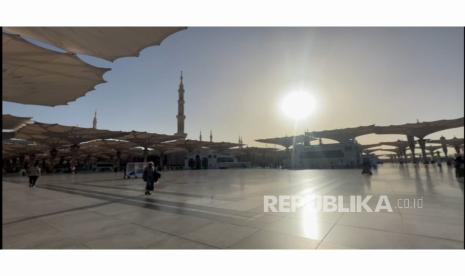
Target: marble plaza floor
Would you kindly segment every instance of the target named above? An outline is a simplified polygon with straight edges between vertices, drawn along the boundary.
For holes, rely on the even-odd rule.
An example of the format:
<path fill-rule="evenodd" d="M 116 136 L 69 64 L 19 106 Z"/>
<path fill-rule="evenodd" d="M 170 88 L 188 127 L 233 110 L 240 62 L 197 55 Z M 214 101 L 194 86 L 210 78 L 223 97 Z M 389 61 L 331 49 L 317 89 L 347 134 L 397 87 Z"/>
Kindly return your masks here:
<path fill-rule="evenodd" d="M 165 171 L 155 193 L 148 197 L 144 195 L 144 185 L 141 179 L 123 180 L 121 174 L 112 173 L 45 175 L 39 179 L 37 188 L 29 189 L 25 177 L 12 176 L 3 178 L 3 247 L 9 249 L 191 249 L 416 249 L 464 249 L 464 199 L 463 186 L 455 178 L 453 169 L 444 165 L 442 169 L 434 165 L 404 166 L 384 164 L 371 177 L 361 175 L 359 170 L 298 170 L 252 169 L 195 171 Z M 304 207 L 293 213 L 264 213 L 263 208 L 263 195 L 305 195 L 309 194 L 326 195 L 386 195 L 393 199 L 409 197 L 423 198 L 423 209 L 407 209 L 395 208 L 393 212 L 367 213 L 315 212 Z"/>

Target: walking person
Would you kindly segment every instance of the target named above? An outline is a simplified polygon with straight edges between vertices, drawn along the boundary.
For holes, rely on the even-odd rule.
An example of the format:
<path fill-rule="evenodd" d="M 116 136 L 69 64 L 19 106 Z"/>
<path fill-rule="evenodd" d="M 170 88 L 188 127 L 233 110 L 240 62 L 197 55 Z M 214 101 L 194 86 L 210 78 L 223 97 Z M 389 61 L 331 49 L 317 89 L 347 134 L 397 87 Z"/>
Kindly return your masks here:
<path fill-rule="evenodd" d="M 127 177 L 127 166 L 125 163 L 122 167 L 123 175 L 123 179 L 126 179 Z"/>
<path fill-rule="evenodd" d="M 70 170 L 73 175 L 76 174 L 76 165 L 74 161 L 73 160 L 70 164 Z"/>
<path fill-rule="evenodd" d="M 35 162 L 33 166 L 32 164 L 29 168 L 28 167 L 27 174 L 29 178 L 29 187 L 31 187 L 31 188 L 35 186 L 38 179 L 41 174 L 41 169 L 38 162 Z"/>
<path fill-rule="evenodd" d="M 154 185 L 158 180 L 161 176 L 156 170 L 153 162 L 149 162 L 147 167 L 144 169 L 143 176 L 143 180 L 146 182 L 145 195 L 149 195 L 152 193 L 150 192 L 154 190 Z"/>
<path fill-rule="evenodd" d="M 362 164 L 362 171 L 361 173 L 363 174 L 372 175 L 371 167 L 371 163 L 369 159 L 368 158 L 364 158 Z"/>

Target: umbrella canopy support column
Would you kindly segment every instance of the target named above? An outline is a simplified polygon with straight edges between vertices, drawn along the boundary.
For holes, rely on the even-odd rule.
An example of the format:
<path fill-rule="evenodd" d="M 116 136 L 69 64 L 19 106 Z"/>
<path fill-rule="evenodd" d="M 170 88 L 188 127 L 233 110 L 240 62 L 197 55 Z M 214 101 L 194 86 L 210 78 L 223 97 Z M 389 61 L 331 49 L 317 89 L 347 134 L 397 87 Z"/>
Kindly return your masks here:
<path fill-rule="evenodd" d="M 144 163 L 146 163 L 148 159 L 148 148 L 146 147 L 144 147 L 143 155 L 144 157 Z"/>
<path fill-rule="evenodd" d="M 70 165 L 73 166 L 77 167 L 77 161 L 78 157 L 79 145 L 77 144 L 73 144 L 70 148 L 72 156 L 71 163 Z"/>
<path fill-rule="evenodd" d="M 426 152 L 426 142 L 423 137 L 421 138 L 419 138 L 418 142 L 420 146 L 422 154 L 423 159 L 423 163 L 426 164 L 428 164 L 429 163 Z"/>
<path fill-rule="evenodd" d="M 409 147 L 411 151 L 412 159 L 412 163 L 416 163 L 415 150 L 415 144 L 414 137 L 411 135 L 407 135 L 407 139 L 409 144 Z"/>
<path fill-rule="evenodd" d="M 160 150 L 160 170 L 164 170 L 164 164 L 165 166 L 164 161 L 165 154 L 163 150 Z"/>
<path fill-rule="evenodd" d="M 400 148 L 401 152 L 401 156 L 403 157 L 403 162 L 405 163 L 407 162 L 407 158 L 406 147 L 402 147 Z"/>
<path fill-rule="evenodd" d="M 454 148 L 456 152 L 456 154 L 460 154 L 461 151 L 460 146 L 461 145 L 454 145 Z"/>
<path fill-rule="evenodd" d="M 430 149 L 431 162 L 435 157 L 434 150 L 432 149 Z"/>
<path fill-rule="evenodd" d="M 116 150 L 116 157 L 117 167 L 117 171 L 120 171 L 121 169 L 121 152 L 120 150 Z"/>
<path fill-rule="evenodd" d="M 399 149 L 398 147 L 397 152 L 394 156 L 397 162 L 397 163 L 401 163 L 402 161 L 402 152 L 400 148 Z"/>
<path fill-rule="evenodd" d="M 50 160 L 51 172 L 54 173 L 55 171 L 55 167 L 56 163 L 55 163 L 58 152 L 56 148 L 54 146 L 50 151 Z"/>
<path fill-rule="evenodd" d="M 437 160 L 437 162 L 438 166 L 442 166 L 441 165 L 442 160 L 441 155 L 439 151 L 437 151 L 436 154 L 437 158 L 436 156 Z"/>
<path fill-rule="evenodd" d="M 446 158 L 447 158 L 448 154 L 448 150 L 446 142 L 446 138 L 443 136 L 441 136 L 440 139 L 443 152 Z"/>

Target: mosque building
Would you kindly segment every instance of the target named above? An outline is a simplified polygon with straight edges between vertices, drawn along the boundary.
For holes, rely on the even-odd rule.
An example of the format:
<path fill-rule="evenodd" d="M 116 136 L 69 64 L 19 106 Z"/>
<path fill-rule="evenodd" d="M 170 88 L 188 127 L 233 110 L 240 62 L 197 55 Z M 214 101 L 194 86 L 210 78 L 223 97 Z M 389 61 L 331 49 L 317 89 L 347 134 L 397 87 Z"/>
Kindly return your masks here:
<path fill-rule="evenodd" d="M 177 132 L 174 134 L 184 138 L 185 143 L 192 142 L 191 146 L 184 145 L 188 150 L 187 152 L 171 151 L 167 157 L 167 165 L 170 167 L 188 169 L 212 169 L 221 168 L 244 167 L 249 166 L 247 162 L 239 162 L 233 154 L 226 152 L 227 147 L 222 147 L 213 143 L 213 134 L 210 129 L 209 141 L 203 141 L 202 132 L 199 133 L 198 141 L 187 140 L 187 134 L 185 131 L 185 121 L 186 117 L 184 111 L 185 100 L 184 96 L 185 92 L 182 71 L 181 73 L 178 91 L 178 112 L 176 116 L 177 122 Z M 235 146 L 235 144 L 229 143 L 225 143 L 222 145 Z M 242 138 L 240 138 L 240 147 L 242 147 Z"/>

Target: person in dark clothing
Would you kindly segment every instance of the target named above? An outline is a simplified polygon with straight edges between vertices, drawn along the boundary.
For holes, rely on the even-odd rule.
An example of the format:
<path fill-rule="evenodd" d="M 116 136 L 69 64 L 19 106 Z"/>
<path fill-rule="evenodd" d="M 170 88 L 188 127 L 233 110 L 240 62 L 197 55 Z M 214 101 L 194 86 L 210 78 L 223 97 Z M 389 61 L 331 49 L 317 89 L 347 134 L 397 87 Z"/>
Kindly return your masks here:
<path fill-rule="evenodd" d="M 451 158 L 450 158 L 446 156 L 446 162 L 447 166 L 451 167 L 452 165 Z"/>
<path fill-rule="evenodd" d="M 364 160 L 363 158 L 362 168 L 362 172 L 360 173 L 365 174 L 372 175 L 371 167 L 371 163 L 369 159 L 365 158 Z"/>
<path fill-rule="evenodd" d="M 196 155 L 195 162 L 195 167 L 197 170 L 201 169 L 201 160 L 199 155 Z"/>
<path fill-rule="evenodd" d="M 149 162 L 147 167 L 144 170 L 143 175 L 143 179 L 146 183 L 146 188 L 145 195 L 149 195 L 151 194 L 150 192 L 154 190 L 154 185 L 158 180 L 161 176 L 160 173 L 158 173 L 154 166 L 153 162 Z"/>
<path fill-rule="evenodd" d="M 458 180 L 462 182 L 464 181 L 464 160 L 462 156 L 460 155 L 458 155 L 455 160 L 455 173 Z"/>
<path fill-rule="evenodd" d="M 41 170 L 37 161 L 34 165 L 30 164 L 32 165 L 27 169 L 27 174 L 29 178 L 29 187 L 31 187 L 31 188 L 35 186 L 38 179 L 41 174 Z"/>

